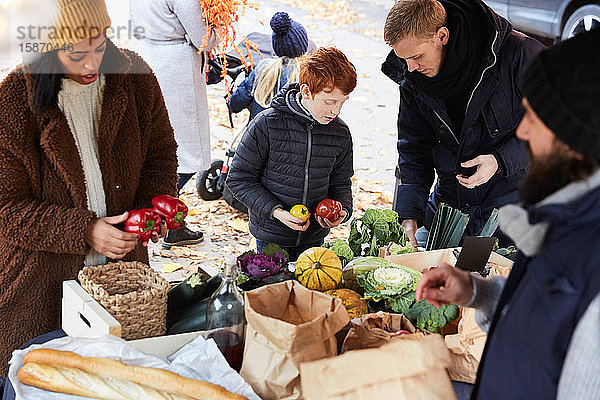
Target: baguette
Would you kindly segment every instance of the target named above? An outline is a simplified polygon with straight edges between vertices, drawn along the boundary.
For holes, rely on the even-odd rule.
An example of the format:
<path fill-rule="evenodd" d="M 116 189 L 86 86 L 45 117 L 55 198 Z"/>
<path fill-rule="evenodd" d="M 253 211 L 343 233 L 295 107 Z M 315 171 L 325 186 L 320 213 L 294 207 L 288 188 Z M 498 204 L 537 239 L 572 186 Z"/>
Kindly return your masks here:
<path fill-rule="evenodd" d="M 112 359 L 102 358 L 83 357 L 72 352 L 49 349 L 37 349 L 31 351 L 24 357 L 23 366 L 18 372 L 18 378 L 22 383 L 57 392 L 100 399 L 121 400 L 155 399 L 182 400 L 241 400 L 247 397 L 232 393 L 220 386 L 203 381 L 186 378 L 172 372 L 155 368 L 132 366 Z"/>

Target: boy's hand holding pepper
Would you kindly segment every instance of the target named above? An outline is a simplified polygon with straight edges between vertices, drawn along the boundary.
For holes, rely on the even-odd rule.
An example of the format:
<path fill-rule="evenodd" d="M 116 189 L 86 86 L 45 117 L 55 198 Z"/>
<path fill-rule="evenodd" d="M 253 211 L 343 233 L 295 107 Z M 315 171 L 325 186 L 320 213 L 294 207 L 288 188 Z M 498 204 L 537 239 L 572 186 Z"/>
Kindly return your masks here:
<path fill-rule="evenodd" d="M 306 231 L 310 224 L 310 219 L 308 219 L 303 223 L 302 219 L 294 216 L 287 211 L 281 208 L 278 208 L 273 211 L 273 218 L 277 219 L 290 228 L 290 229 L 300 231 Z"/>
<path fill-rule="evenodd" d="M 326 218 L 323 218 L 318 215 L 315 215 L 315 218 L 317 221 L 321 226 L 321 227 L 331 229 L 329 228 L 334 228 L 340 225 L 344 220 L 348 213 L 344 210 L 340 210 L 339 212 L 339 216 L 336 220 L 332 221 Z"/>

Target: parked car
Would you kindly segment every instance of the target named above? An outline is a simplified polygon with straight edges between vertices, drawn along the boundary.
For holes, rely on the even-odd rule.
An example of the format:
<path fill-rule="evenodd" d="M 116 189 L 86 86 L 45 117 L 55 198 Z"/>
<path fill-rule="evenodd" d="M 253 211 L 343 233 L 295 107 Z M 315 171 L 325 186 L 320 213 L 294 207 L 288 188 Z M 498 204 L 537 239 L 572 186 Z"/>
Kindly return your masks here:
<path fill-rule="evenodd" d="M 506 18 L 513 24 L 515 28 L 526 33 L 557 41 L 567 39 L 581 32 L 600 27 L 600 1 L 586 0 L 496 0 L 490 1 L 484 0 L 494 11 Z"/>

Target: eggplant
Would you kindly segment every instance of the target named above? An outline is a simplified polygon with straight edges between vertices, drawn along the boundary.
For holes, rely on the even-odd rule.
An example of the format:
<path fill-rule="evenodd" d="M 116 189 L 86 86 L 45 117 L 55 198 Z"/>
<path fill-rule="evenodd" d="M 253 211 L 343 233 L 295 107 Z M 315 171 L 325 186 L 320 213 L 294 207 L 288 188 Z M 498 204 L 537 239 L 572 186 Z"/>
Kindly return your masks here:
<path fill-rule="evenodd" d="M 207 280 L 200 278 L 200 282 L 193 287 L 191 285 L 195 279 L 193 275 L 173 288 L 168 293 L 168 312 L 175 314 L 188 307 L 202 300 L 211 296 L 214 291 L 218 288 L 221 282 L 221 278 L 220 275 L 216 275 Z"/>
<path fill-rule="evenodd" d="M 209 298 L 206 298 L 190 307 L 180 314 L 178 319 L 175 321 L 169 321 L 173 323 L 168 330 L 168 335 L 190 332 L 205 330 L 206 328 L 206 312 Z"/>

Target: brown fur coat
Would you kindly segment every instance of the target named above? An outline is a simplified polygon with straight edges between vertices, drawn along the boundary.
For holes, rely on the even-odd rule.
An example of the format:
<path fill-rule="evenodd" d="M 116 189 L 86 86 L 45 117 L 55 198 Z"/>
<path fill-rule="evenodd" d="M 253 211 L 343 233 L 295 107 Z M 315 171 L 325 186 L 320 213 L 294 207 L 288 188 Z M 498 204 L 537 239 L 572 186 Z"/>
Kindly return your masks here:
<path fill-rule="evenodd" d="M 90 248 L 86 243 L 86 231 L 95 214 L 88 210 L 84 174 L 74 139 L 64 114 L 59 109 L 49 109 L 41 114 L 33 110 L 33 78 L 18 66 L 0 85 L 0 375 L 6 375 L 11 352 L 33 337 L 59 328 L 62 281 L 76 278 Z M 157 194 L 175 194 L 177 177 L 176 143 L 158 82 L 145 62 L 133 52 L 116 48 L 109 40 L 105 55 L 118 65 L 117 73 L 107 74 L 98 135 L 98 149 L 108 216 L 119 215 L 128 210 L 151 206 L 151 199 Z M 140 245 L 125 258 L 148 262 L 147 250 Z"/>

